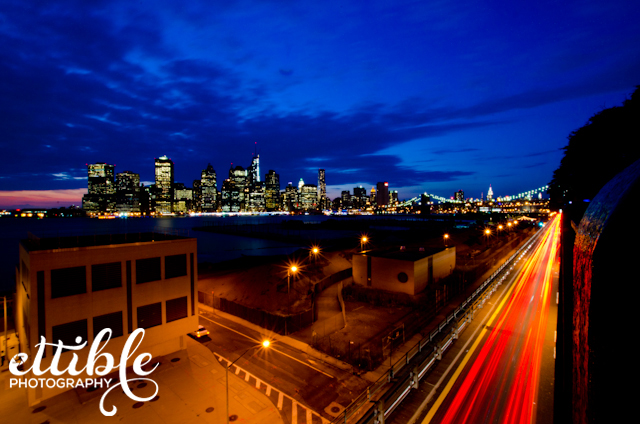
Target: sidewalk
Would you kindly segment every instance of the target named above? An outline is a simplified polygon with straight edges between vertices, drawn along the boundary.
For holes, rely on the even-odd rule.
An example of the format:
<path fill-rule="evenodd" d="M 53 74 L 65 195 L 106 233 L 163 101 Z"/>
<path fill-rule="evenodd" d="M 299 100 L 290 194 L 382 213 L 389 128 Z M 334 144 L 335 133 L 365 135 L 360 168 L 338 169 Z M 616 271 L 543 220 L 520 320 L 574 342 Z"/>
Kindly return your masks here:
<path fill-rule="evenodd" d="M 160 423 L 226 423 L 226 407 L 225 370 L 210 350 L 191 338 L 187 338 L 187 349 L 157 359 L 161 364 L 149 377 L 158 384 L 158 396 L 153 400 L 142 404 L 130 399 L 120 390 L 114 389 L 105 397 L 104 408 L 108 410 L 115 406 L 117 411 L 114 417 L 104 417 L 100 411 L 99 404 L 105 389 L 101 389 L 90 393 L 83 389 L 70 390 L 33 407 L 27 407 L 26 388 L 10 387 L 10 373 L 6 364 L 0 371 L 0 414 L 3 422 L 26 423 L 91 423 L 98 422 L 111 423 L 116 422 L 137 424 L 149 422 Z M 246 383 L 233 373 L 229 373 L 229 414 L 236 417 L 234 421 L 259 424 L 284 423 L 279 411 L 263 393 Z M 130 381 L 129 385 L 136 396 L 146 397 L 153 395 L 155 388 L 152 384 Z"/>

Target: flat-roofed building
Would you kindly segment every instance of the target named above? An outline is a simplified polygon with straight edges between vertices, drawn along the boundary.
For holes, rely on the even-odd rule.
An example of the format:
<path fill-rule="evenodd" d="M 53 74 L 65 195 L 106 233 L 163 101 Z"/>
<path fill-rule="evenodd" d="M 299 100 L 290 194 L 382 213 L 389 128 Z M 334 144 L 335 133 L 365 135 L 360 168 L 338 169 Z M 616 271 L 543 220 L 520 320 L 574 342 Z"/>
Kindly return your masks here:
<path fill-rule="evenodd" d="M 353 283 L 366 287 L 388 291 L 406 293 L 410 295 L 415 295 L 421 292 L 428 286 L 450 275 L 456 266 L 456 251 L 455 246 L 441 249 L 419 248 L 409 249 L 401 248 L 367 251 L 353 255 Z"/>
<path fill-rule="evenodd" d="M 80 336 L 87 346 L 79 351 L 61 353 L 59 369 L 66 369 L 74 353 L 78 356 L 78 369 L 85 366 L 92 341 L 102 329 L 109 328 L 113 334 L 102 352 L 110 353 L 118 363 L 128 336 L 138 328 L 145 328 L 145 334 L 137 353 L 149 353 L 154 357 L 164 355 L 186 348 L 185 336 L 198 327 L 198 317 L 196 291 L 197 277 L 197 239 L 156 233 L 127 234 L 33 239 L 21 240 L 16 279 L 16 326 L 20 341 L 20 351 L 30 357 L 23 369 L 30 369 L 41 335 L 50 343 L 57 343 L 60 339 L 64 345 L 77 346 L 76 337 Z M 34 405 L 68 389 L 62 387 L 27 389 L 29 405 Z M 55 353 L 52 346 L 46 346 L 42 369 L 49 368 Z M 58 378 L 47 373 L 37 378 Z M 83 374 L 73 378 L 97 378 Z M 31 371 L 24 377 L 35 378 Z"/>

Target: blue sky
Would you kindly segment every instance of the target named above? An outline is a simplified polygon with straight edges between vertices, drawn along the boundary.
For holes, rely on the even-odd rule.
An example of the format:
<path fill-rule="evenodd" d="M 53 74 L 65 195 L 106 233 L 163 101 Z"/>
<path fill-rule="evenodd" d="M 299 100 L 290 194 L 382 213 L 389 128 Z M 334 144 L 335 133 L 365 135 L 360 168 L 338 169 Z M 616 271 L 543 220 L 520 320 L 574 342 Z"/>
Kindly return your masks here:
<path fill-rule="evenodd" d="M 640 6 L 637 1 L 540 1 L 532 3 L 505 1 L 222 1 L 73 1 L 39 2 L 5 0 L 0 10 L 0 151 L 4 160 L 0 172 L 0 208 L 47 204 L 58 194 L 66 205 L 86 191 L 86 163 L 103 162 L 115 164 L 117 173 L 128 170 L 140 173 L 142 181 L 153 181 L 153 158 L 167 154 L 175 163 L 176 181 L 190 186 L 209 162 L 216 168 L 220 185 L 231 164 L 249 166 L 256 142 L 263 174 L 272 168 L 280 174 L 282 186 L 300 179 L 316 184 L 317 168 L 325 168 L 330 196 L 360 184 L 368 188 L 384 180 L 405 199 L 424 191 L 448 197 L 461 188 L 468 197 L 478 197 L 492 185 L 496 195 L 510 195 L 547 184 L 559 164 L 568 135 L 601 109 L 621 104 L 640 82 Z"/>

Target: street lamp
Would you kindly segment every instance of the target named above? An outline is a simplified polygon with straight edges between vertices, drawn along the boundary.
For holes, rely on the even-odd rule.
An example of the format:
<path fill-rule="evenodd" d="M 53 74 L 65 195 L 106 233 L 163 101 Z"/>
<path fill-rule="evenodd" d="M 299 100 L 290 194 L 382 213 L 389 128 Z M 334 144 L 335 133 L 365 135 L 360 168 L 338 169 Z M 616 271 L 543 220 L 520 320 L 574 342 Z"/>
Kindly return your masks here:
<path fill-rule="evenodd" d="M 288 268 L 288 293 L 290 293 L 291 279 L 292 274 L 295 275 L 295 274 L 298 270 L 297 266 L 293 265 L 292 266 Z"/>
<path fill-rule="evenodd" d="M 310 258 L 313 254 L 314 259 L 314 263 L 317 259 L 317 257 L 320 252 L 320 250 L 318 246 L 312 246 L 312 247 L 309 254 Z"/>
<path fill-rule="evenodd" d="M 360 241 L 361 247 L 361 251 L 365 250 L 364 249 L 364 245 L 368 242 L 368 237 L 366 236 L 362 236 Z"/>
<path fill-rule="evenodd" d="M 488 240 L 490 233 L 491 235 L 491 230 L 487 228 L 486 230 L 485 228 L 486 243 L 487 248 L 488 246 Z"/>
<path fill-rule="evenodd" d="M 447 241 L 449 238 L 449 234 L 445 233 L 443 237 L 444 238 L 444 242 L 446 248 L 447 246 Z"/>
<path fill-rule="evenodd" d="M 252 346 L 243 352 L 237 359 L 232 362 L 225 368 L 226 392 L 226 420 L 227 424 L 229 424 L 229 398 L 228 371 L 230 367 L 234 364 L 241 358 L 249 351 L 254 348 L 261 347 L 267 348 L 271 345 L 269 340 L 264 340 L 260 345 Z"/>

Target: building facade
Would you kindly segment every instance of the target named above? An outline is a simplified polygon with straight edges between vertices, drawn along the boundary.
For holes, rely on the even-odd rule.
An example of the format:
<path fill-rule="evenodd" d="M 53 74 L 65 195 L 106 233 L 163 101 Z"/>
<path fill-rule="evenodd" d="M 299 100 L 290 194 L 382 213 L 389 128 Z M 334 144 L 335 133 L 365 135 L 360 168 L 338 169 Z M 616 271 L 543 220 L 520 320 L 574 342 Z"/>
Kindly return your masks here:
<path fill-rule="evenodd" d="M 80 368 L 87 362 L 90 346 L 98 333 L 104 329 L 111 329 L 111 339 L 103 347 L 102 352 L 109 353 L 118 361 L 129 334 L 139 328 L 145 329 L 145 334 L 139 349 L 156 357 L 186 348 L 186 335 L 198 327 L 197 304 L 197 239 L 154 233 L 127 234 L 35 239 L 23 240 L 20 245 L 19 262 L 16 272 L 16 330 L 19 334 L 20 351 L 30 356 L 24 368 L 28 370 L 42 336 L 49 344 L 61 341 L 68 346 L 77 346 L 76 338 L 80 337 L 88 345 L 80 350 L 62 352 L 58 369 L 65 369 L 76 354 Z M 28 403 L 32 406 L 68 389 L 48 386 L 27 389 Z M 41 369 L 48 369 L 54 358 L 53 346 L 47 345 Z M 57 378 L 48 372 L 38 378 Z M 95 378 L 84 373 L 74 378 Z M 36 378 L 30 371 L 25 377 Z"/>
<path fill-rule="evenodd" d="M 380 208 L 388 206 L 390 201 L 389 194 L 389 188 L 388 182 L 378 182 L 376 189 L 376 205 Z"/>
<path fill-rule="evenodd" d="M 139 174 L 128 171 L 124 171 L 124 172 L 116 174 L 115 184 L 116 188 L 116 211 L 120 213 L 137 214 L 141 213 L 140 198 L 140 178 Z"/>
<path fill-rule="evenodd" d="M 205 212 L 214 212 L 218 210 L 217 185 L 217 179 L 216 172 L 212 165 L 208 164 L 207 168 L 201 172 L 200 188 L 201 192 L 200 199 L 200 211 Z"/>
<path fill-rule="evenodd" d="M 155 159 L 155 212 L 158 214 L 165 214 L 173 212 L 173 204 L 174 164 L 167 156 L 163 156 Z"/>
<path fill-rule="evenodd" d="M 391 249 L 375 251 L 368 251 L 353 255 L 353 280 L 355 284 L 374 289 L 416 295 L 425 289 L 428 285 L 433 284 L 450 275 L 456 266 L 456 251 L 454 247 L 439 249 Z"/>
<path fill-rule="evenodd" d="M 325 173 L 325 169 L 318 169 L 318 203 L 321 210 L 327 209 L 327 197 L 326 188 Z"/>
<path fill-rule="evenodd" d="M 88 193 L 82 197 L 83 209 L 87 212 L 92 214 L 105 213 L 112 213 L 116 211 L 116 188 L 114 178 L 114 174 L 115 166 L 104 163 L 87 164 L 88 182 Z"/>
<path fill-rule="evenodd" d="M 277 211 L 281 209 L 280 200 L 280 186 L 279 175 L 273 170 L 269 170 L 265 177 L 265 205 L 267 211 Z"/>

